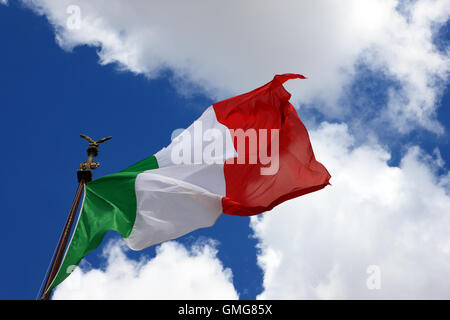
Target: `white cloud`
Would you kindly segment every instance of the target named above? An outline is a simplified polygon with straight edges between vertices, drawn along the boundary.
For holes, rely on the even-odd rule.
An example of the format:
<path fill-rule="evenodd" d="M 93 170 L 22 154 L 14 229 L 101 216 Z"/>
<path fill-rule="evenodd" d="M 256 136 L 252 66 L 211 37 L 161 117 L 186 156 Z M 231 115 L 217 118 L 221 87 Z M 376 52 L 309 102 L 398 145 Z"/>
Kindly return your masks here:
<path fill-rule="evenodd" d="M 7 5 L 8 3 L 8 1 L 6 0 L 0 0 L 0 4 L 2 4 Z"/>
<path fill-rule="evenodd" d="M 195 299 L 238 299 L 238 295 L 234 288 L 232 281 L 232 273 L 230 269 L 225 269 L 216 256 L 216 250 L 213 242 L 194 245 L 188 249 L 175 241 L 167 242 L 157 247 L 156 256 L 151 259 L 143 258 L 139 261 L 135 261 L 127 257 L 125 253 L 127 249 L 122 240 L 110 242 L 105 248 L 104 256 L 107 260 L 106 267 L 102 269 L 91 269 L 87 271 L 77 268 L 54 292 L 53 299 Z"/>
<path fill-rule="evenodd" d="M 98 46 L 101 64 L 117 63 L 124 69 L 154 77 L 162 70 L 169 68 L 174 72 L 174 80 L 178 89 L 185 92 L 194 87 L 202 89 L 216 99 L 252 89 L 271 79 L 274 73 L 293 72 L 306 74 L 310 79 L 290 88 L 295 101 L 306 104 L 311 103 L 329 119 L 346 119 L 359 116 L 340 100 L 347 86 L 354 79 L 355 65 L 362 62 L 369 68 L 394 80 L 399 87 L 389 86 L 389 100 L 386 106 L 375 106 L 381 122 L 386 120 L 401 132 L 407 132 L 418 126 L 440 134 L 444 130 L 436 120 L 435 111 L 447 80 L 450 67 L 448 54 L 440 52 L 433 46 L 433 36 L 439 27 L 449 19 L 450 9 L 446 0 L 428 0 L 410 1 L 378 0 L 256 1 L 191 1 L 169 2 L 138 0 L 127 2 L 96 0 L 21 0 L 46 16 L 55 27 L 58 43 L 67 50 L 79 45 Z M 73 11 L 67 11 L 70 4 L 80 7 L 80 28 L 73 28 Z"/>
<path fill-rule="evenodd" d="M 343 124 L 323 123 L 318 129 L 311 132 L 311 138 L 316 155 L 328 168 L 332 176 L 332 185 L 320 191 L 287 202 L 258 218 L 252 218 L 252 225 L 261 249 L 258 255 L 258 262 L 264 271 L 264 292 L 258 297 L 263 299 L 294 298 L 324 299 L 333 298 L 343 299 L 400 298 L 450 298 L 450 187 L 447 176 L 441 178 L 434 172 L 444 164 L 436 150 L 433 157 L 425 154 L 417 147 L 410 147 L 398 167 L 388 166 L 389 153 L 376 143 L 354 146 L 354 139 Z M 379 266 L 381 273 L 381 290 L 369 290 L 365 284 L 369 276 L 366 269 L 372 265 Z"/>

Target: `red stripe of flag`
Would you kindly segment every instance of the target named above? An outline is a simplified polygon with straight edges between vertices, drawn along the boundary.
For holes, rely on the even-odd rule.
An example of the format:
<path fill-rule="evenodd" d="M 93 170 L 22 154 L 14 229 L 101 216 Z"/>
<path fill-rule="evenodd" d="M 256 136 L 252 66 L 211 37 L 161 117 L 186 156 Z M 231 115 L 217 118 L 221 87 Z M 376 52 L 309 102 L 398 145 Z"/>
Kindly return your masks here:
<path fill-rule="evenodd" d="M 265 85 L 252 91 L 217 103 L 213 105 L 218 121 L 230 129 L 241 129 L 245 130 L 253 128 L 257 131 L 261 129 L 279 129 L 279 167 L 277 173 L 270 175 L 261 175 L 261 168 L 268 166 L 260 163 L 253 164 L 225 163 L 224 170 L 226 185 L 226 196 L 222 200 L 223 212 L 227 214 L 247 216 L 258 214 L 271 209 L 275 206 L 289 199 L 322 189 L 329 184 L 330 175 L 325 167 L 315 159 L 308 133 L 289 100 L 291 96 L 284 88 L 282 84 L 288 80 L 297 78 L 306 79 L 303 75 L 296 74 L 275 75 L 273 80 Z M 245 155 L 238 151 L 238 157 L 249 158 L 249 148 L 245 148 Z M 236 138 L 234 142 L 237 149 Z"/>

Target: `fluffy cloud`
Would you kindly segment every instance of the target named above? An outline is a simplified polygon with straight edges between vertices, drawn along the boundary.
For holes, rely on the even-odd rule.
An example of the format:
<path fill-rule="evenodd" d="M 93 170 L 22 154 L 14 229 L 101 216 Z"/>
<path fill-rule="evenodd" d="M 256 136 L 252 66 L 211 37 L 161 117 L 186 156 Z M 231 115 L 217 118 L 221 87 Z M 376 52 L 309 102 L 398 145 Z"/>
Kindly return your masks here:
<path fill-rule="evenodd" d="M 446 0 L 399 1 L 395 0 L 357 0 L 335 1 L 331 0 L 303 1 L 228 1 L 225 6 L 222 1 L 180 1 L 175 5 L 170 2 L 139 0 L 128 2 L 97 0 L 21 0 L 26 4 L 47 17 L 55 28 L 57 41 L 64 48 L 69 50 L 79 44 L 99 47 L 98 55 L 102 64 L 117 63 L 121 68 L 156 78 L 162 70 L 171 69 L 176 87 L 183 92 L 199 89 L 217 99 L 249 90 L 270 79 L 276 73 L 290 72 L 303 73 L 311 77 L 300 86 L 290 88 L 297 103 L 311 105 L 329 119 L 347 119 L 361 115 L 349 109 L 344 97 L 346 89 L 355 79 L 355 66 L 362 65 L 392 81 L 386 89 L 388 98 L 386 105 L 374 105 L 376 118 L 380 121 L 390 123 L 401 132 L 407 132 L 418 126 L 440 134 L 444 131 L 435 118 L 436 108 L 446 83 L 450 67 L 448 53 L 439 52 L 433 44 L 433 37 L 440 26 L 448 20 L 450 9 Z"/>
<path fill-rule="evenodd" d="M 215 246 L 212 242 L 195 245 L 188 249 L 174 241 L 165 243 L 157 248 L 155 257 L 151 259 L 143 258 L 139 261 L 135 261 L 128 258 L 125 253 L 127 249 L 122 240 L 111 242 L 106 246 L 103 254 L 107 261 L 105 269 L 92 269 L 85 271 L 81 268 L 77 268 L 68 279 L 63 282 L 54 292 L 53 299 L 204 299 L 237 299 L 238 295 L 234 288 L 232 281 L 232 274 L 230 269 L 224 269 L 221 263 L 217 258 Z"/>
<path fill-rule="evenodd" d="M 404 298 L 450 298 L 450 281 L 448 277 L 450 266 L 450 193 L 449 174 L 441 178 L 435 173 L 443 164 L 437 150 L 434 156 L 426 155 L 417 147 L 410 147 L 398 166 L 388 166 L 389 153 L 376 143 L 356 146 L 345 125 L 324 123 L 317 129 L 311 132 L 312 143 L 319 160 L 323 160 L 333 177 L 330 186 L 321 191 L 287 202 L 260 217 L 253 218 L 251 224 L 259 243 L 258 263 L 264 271 L 264 292 L 258 297 L 263 299 L 292 298 L 327 299 Z M 371 266 L 380 271 L 381 289 L 369 290 L 366 284 L 376 277 Z"/>

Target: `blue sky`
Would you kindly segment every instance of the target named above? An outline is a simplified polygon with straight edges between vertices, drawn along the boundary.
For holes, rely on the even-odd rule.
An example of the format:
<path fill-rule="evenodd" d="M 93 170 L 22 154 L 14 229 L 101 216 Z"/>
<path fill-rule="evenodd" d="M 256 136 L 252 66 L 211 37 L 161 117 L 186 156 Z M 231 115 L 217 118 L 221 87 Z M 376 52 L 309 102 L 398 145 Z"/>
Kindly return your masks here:
<path fill-rule="evenodd" d="M 167 61 L 157 67 L 143 63 L 140 70 L 133 62 L 128 65 L 118 58 L 108 59 L 108 50 L 102 51 L 88 40 L 74 40 L 73 50 L 68 50 L 69 36 L 63 34 L 60 42 L 55 41 L 56 18 L 47 19 L 52 9 L 41 15 L 17 1 L 9 1 L 8 6 L 0 5 L 0 38 L 3 44 L 0 50 L 0 106 L 2 113 L 0 131 L 2 143 L 0 200 L 2 204 L 1 243 L 2 253 L 0 299 L 32 299 L 36 297 L 54 248 L 57 242 L 76 188 L 76 169 L 85 159 L 86 142 L 78 137 L 80 133 L 99 138 L 111 135 L 114 139 L 101 146 L 99 160 L 102 166 L 94 172 L 95 178 L 115 172 L 149 156 L 168 144 L 173 129 L 188 127 L 216 99 L 244 92 L 269 81 L 270 77 L 260 77 L 228 86 L 222 85 L 231 79 L 220 67 L 217 72 L 225 74 L 222 78 L 205 80 L 205 76 Z M 335 102 L 346 106 L 344 110 L 329 108 L 330 101 L 323 101 L 312 95 L 297 104 L 301 106 L 299 115 L 321 141 L 321 122 L 347 126 L 348 133 L 357 141 L 350 149 L 366 145 L 372 147 L 374 134 L 377 144 L 390 152 L 391 158 L 385 162 L 392 167 L 398 167 L 411 146 L 419 146 L 423 151 L 417 161 L 437 163 L 428 171 L 440 189 L 445 190 L 444 182 L 439 184 L 435 180 L 447 176 L 450 157 L 450 92 L 446 73 L 432 105 L 437 114 L 432 118 L 444 128 L 443 132 L 433 132 L 434 123 L 420 120 L 412 120 L 404 131 L 379 112 L 389 104 L 389 90 L 396 90 L 409 75 L 383 74 L 362 60 L 362 64 L 355 63 L 353 75 L 341 89 Z M 232 271 L 234 288 L 241 299 L 253 299 L 264 291 L 264 271 L 257 262 L 257 256 L 266 257 L 256 249 L 258 243 L 271 247 L 272 238 L 256 238 L 247 218 L 223 215 L 213 227 L 196 231 L 176 240 L 187 247 L 203 239 L 216 239 L 217 258 Z M 449 24 L 446 19 L 433 38 L 433 43 L 444 57 L 450 40 Z M 100 255 L 109 239 L 119 237 L 110 232 L 99 249 L 86 257 L 92 269 L 105 268 L 105 259 Z M 156 257 L 155 247 L 139 252 L 126 251 L 131 260 Z M 303 74 L 303 70 L 286 70 L 268 70 L 264 75 L 290 71 Z M 321 276 L 330 274 L 329 270 L 316 273 L 315 283 L 320 283 Z M 314 83 L 310 92 L 326 90 Z M 446 265 L 437 266 L 439 272 L 450 272 Z M 301 87 L 304 82 L 296 81 L 288 88 Z M 418 298 L 431 292 L 417 290 Z M 327 158 L 324 152 L 320 160 L 327 166 Z M 319 256 L 325 261 L 332 259 L 324 253 Z M 283 272 L 274 270 L 277 277 L 281 277 Z M 272 288 L 268 278 L 265 289 Z M 386 297 L 397 297 L 395 291 Z M 205 61 L 206 66 L 212 65 L 212 61 Z M 309 251 L 317 252 L 312 244 Z M 438 240 L 447 244 L 448 238 Z M 293 94 L 294 99 L 304 92 Z M 314 79 L 315 74 L 304 73 Z M 246 74 L 235 75 L 246 79 Z M 448 198 L 448 187 L 443 196 Z"/>

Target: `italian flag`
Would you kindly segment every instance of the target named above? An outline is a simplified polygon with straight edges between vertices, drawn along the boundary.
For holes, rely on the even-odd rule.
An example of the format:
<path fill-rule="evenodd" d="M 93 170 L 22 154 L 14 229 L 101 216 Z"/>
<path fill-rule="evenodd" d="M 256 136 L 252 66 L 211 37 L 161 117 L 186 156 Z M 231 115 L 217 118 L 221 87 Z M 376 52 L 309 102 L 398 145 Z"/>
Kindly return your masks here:
<path fill-rule="evenodd" d="M 271 209 L 282 202 L 323 188 L 329 184 L 330 175 L 324 166 L 315 159 L 307 131 L 289 100 L 291 95 L 284 89 L 283 84 L 286 80 L 306 77 L 296 74 L 275 75 L 271 82 L 250 92 L 213 104 L 193 124 L 174 139 L 168 147 L 120 172 L 102 177 L 86 184 L 83 203 L 72 237 L 59 270 L 49 289 L 54 288 L 64 280 L 86 255 L 98 247 L 107 231 L 112 230 L 119 232 L 131 249 L 140 250 L 181 236 L 199 228 L 211 227 L 223 213 L 233 215 L 248 216 L 255 215 Z"/>

